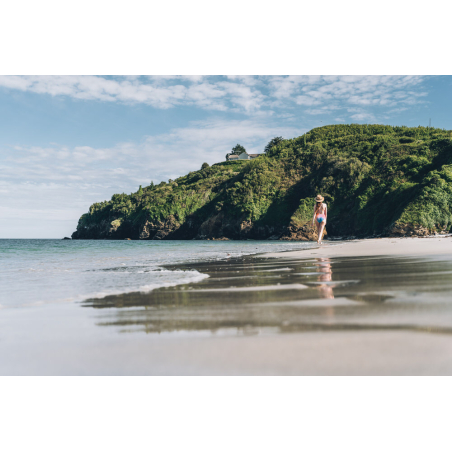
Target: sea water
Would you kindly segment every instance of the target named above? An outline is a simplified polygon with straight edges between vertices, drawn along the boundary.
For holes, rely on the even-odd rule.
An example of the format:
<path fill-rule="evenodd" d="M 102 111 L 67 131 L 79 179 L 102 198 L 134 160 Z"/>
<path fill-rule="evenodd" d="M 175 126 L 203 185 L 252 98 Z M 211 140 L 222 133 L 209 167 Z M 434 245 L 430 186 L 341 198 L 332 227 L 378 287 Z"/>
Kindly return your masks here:
<path fill-rule="evenodd" d="M 139 291 L 148 292 L 156 288 L 200 281 L 208 276 L 195 270 L 183 271 L 168 270 L 163 266 L 176 264 L 200 261 L 218 260 L 245 255 L 299 249 L 313 247 L 316 243 L 261 241 L 137 241 L 34 239 L 0 239 L 0 308 L 13 307 L 34 306 L 45 303 L 69 302 L 102 297 L 108 295 Z"/>

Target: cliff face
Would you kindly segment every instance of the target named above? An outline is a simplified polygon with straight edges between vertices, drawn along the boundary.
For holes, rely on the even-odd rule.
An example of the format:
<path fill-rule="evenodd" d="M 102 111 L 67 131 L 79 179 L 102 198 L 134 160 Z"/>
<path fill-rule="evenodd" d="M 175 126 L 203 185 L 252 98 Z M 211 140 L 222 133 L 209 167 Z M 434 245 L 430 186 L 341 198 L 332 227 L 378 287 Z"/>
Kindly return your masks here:
<path fill-rule="evenodd" d="M 258 239 L 263 240 L 267 239 L 296 240 L 317 240 L 316 229 L 309 224 L 299 227 L 293 225 L 276 227 L 272 226 L 256 226 L 250 221 L 228 220 L 223 213 L 221 212 L 208 218 L 202 224 L 194 218 L 188 218 L 184 224 L 178 223 L 172 215 L 165 221 L 153 223 L 146 221 L 142 226 L 127 222 L 123 223 L 120 229 L 105 221 L 77 229 L 72 235 L 72 239 L 124 239 L 129 238 L 143 240 L 190 240 L 215 239 L 219 240 L 232 239 Z"/>
<path fill-rule="evenodd" d="M 251 161 L 225 162 L 191 173 L 174 181 L 149 186 L 129 195 L 117 194 L 109 201 L 94 204 L 80 219 L 72 239 L 139 239 L 143 240 L 180 239 L 255 239 L 316 240 L 315 230 L 311 225 L 315 194 L 322 193 L 328 205 L 328 231 L 331 237 L 382 235 L 391 236 L 427 235 L 436 232 L 449 232 L 452 222 L 452 135 L 450 131 L 435 129 L 380 126 L 340 125 L 314 129 L 304 136 L 281 142 L 267 153 Z"/>

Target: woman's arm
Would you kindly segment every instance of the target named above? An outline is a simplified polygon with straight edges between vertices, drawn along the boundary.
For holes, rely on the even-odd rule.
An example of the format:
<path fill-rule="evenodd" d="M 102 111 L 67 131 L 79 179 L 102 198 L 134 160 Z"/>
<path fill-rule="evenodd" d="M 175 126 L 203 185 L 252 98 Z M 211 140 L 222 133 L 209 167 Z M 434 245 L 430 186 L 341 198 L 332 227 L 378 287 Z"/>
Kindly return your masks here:
<path fill-rule="evenodd" d="M 325 224 L 327 220 L 327 206 L 325 203 Z"/>
<path fill-rule="evenodd" d="M 314 226 L 315 222 L 316 207 L 316 203 L 314 206 L 314 211 L 312 223 Z"/>

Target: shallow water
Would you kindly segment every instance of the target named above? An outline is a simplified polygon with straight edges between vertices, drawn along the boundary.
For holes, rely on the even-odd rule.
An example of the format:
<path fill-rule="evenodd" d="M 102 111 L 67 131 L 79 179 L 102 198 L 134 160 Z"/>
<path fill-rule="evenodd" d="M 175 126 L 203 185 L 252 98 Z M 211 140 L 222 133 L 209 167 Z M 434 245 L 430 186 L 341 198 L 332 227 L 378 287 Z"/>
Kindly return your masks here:
<path fill-rule="evenodd" d="M 0 307 L 14 307 L 54 302 L 82 301 L 87 298 L 137 291 L 149 291 L 156 288 L 199 281 L 207 276 L 194 269 L 183 271 L 177 269 L 169 270 L 161 267 L 166 264 L 173 264 L 203 260 L 211 261 L 250 254 L 276 250 L 290 250 L 310 247 L 314 244 L 265 241 L 154 241 L 66 240 L 22 239 L 0 239 Z"/>

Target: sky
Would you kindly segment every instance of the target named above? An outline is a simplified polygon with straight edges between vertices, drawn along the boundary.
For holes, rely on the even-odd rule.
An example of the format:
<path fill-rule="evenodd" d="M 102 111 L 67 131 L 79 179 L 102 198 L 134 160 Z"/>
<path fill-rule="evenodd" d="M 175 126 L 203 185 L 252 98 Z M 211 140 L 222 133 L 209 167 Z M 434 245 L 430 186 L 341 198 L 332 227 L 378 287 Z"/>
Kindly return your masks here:
<path fill-rule="evenodd" d="M 365 123 L 413 126 L 428 125 L 430 117 L 433 127 L 452 129 L 452 76 L 197 76 L 8 76 L 0 76 L 0 238 L 59 238 L 70 235 L 76 228 L 78 218 L 87 211 L 92 203 L 110 199 L 114 193 L 135 193 L 139 186 L 175 178 L 200 168 L 203 162 L 213 164 L 224 160 L 226 155 L 237 142 L 253 153 L 261 153 L 270 139 L 276 136 L 296 137 L 315 127 L 331 124 Z"/>

